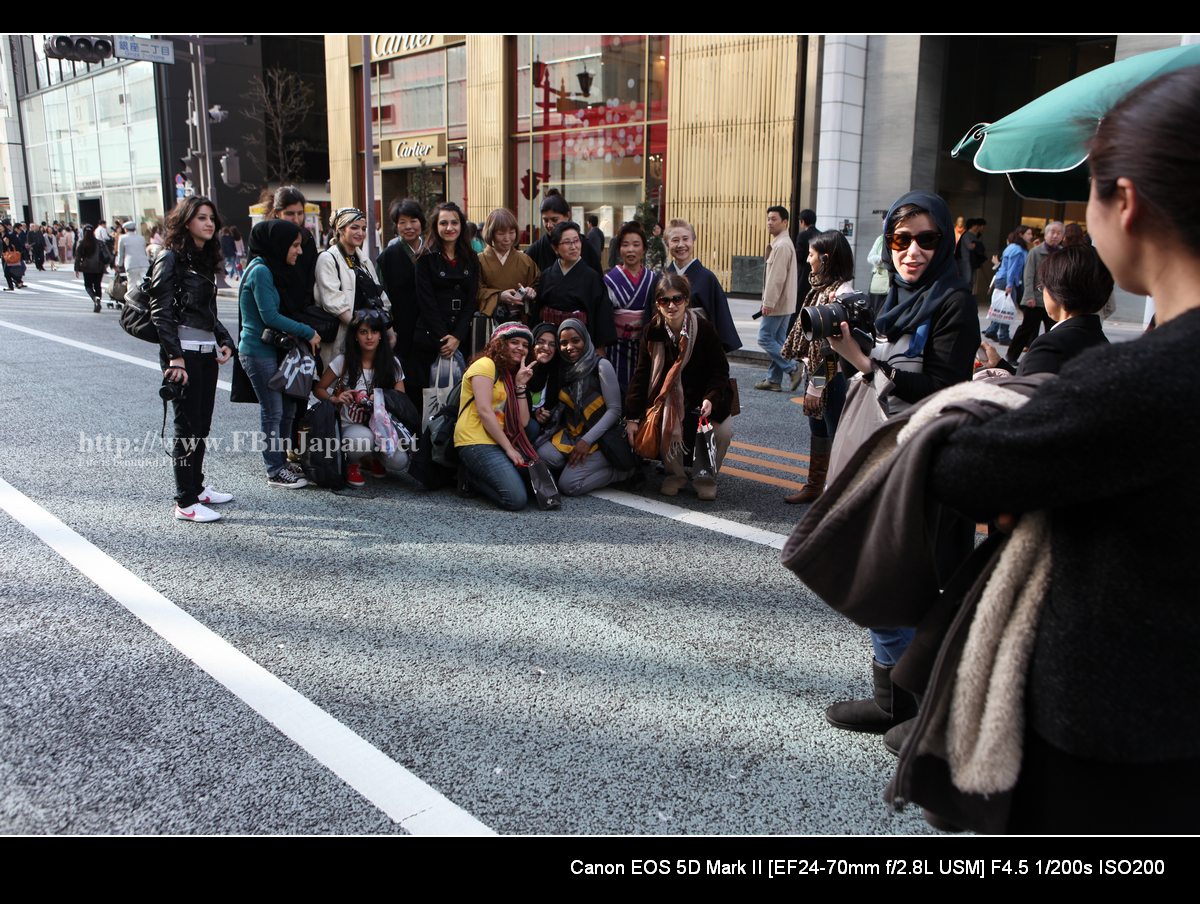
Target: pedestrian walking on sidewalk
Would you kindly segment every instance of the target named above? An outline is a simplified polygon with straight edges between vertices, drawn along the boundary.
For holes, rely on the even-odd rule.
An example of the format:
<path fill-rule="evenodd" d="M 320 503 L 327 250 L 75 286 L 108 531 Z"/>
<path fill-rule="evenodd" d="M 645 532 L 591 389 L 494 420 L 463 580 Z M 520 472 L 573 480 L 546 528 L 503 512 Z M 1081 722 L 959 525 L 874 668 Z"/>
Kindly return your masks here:
<path fill-rule="evenodd" d="M 767 254 L 758 343 L 770 360 L 765 379 L 755 384 L 755 389 L 780 392 L 785 376 L 790 382 L 790 388 L 793 392 L 799 384 L 801 370 L 797 363 L 790 363 L 781 356 L 782 345 L 787 337 L 789 320 L 796 309 L 798 271 L 793 243 L 788 231 L 788 212 L 783 206 L 774 206 L 768 209 L 767 226 L 771 239 Z"/>

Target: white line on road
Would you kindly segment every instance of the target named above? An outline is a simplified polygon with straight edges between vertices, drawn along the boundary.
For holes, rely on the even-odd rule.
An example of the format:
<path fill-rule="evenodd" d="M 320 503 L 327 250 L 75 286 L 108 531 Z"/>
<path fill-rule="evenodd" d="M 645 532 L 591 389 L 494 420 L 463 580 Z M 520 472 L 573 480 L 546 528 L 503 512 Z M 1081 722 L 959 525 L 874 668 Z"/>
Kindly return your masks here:
<path fill-rule="evenodd" d="M 162 370 L 158 361 L 143 359 L 63 337 L 25 327 L 5 321 L 0 321 L 0 326 L 71 346 L 77 348 L 155 370 L 161 374 Z M 231 386 L 229 381 L 217 380 L 217 387 L 230 392 Z"/>
<path fill-rule="evenodd" d="M 46 291 L 65 295 L 82 300 L 91 300 L 86 291 L 86 287 L 81 284 L 76 288 L 69 288 L 40 283 L 35 284 L 27 284 L 23 291 L 34 292 Z"/>
<path fill-rule="evenodd" d="M 494 835 L 493 831 L 300 694 L 182 610 L 157 591 L 5 481 L 0 478 L 0 507 L 40 538 L 67 561 L 167 641 L 406 830 L 417 835 Z"/>
<path fill-rule="evenodd" d="M 591 496 L 660 516 L 683 522 L 709 530 L 781 550 L 787 539 L 785 535 L 745 525 L 738 522 L 690 510 L 653 499 L 649 499 L 619 490 L 599 490 L 590 492 Z"/>

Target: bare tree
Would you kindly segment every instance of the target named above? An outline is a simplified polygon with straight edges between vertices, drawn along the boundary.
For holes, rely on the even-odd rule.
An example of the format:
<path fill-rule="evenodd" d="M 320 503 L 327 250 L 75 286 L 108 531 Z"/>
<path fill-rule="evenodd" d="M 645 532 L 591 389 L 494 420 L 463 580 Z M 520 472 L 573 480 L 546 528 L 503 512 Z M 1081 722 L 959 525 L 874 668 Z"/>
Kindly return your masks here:
<path fill-rule="evenodd" d="M 248 148 L 246 157 L 263 167 L 269 184 L 281 185 L 299 181 L 304 169 L 304 151 L 309 149 L 308 143 L 293 136 L 313 106 L 313 90 L 297 74 L 278 67 L 265 70 L 262 77 L 255 76 L 250 79 L 250 91 L 241 96 L 251 104 L 243 113 L 253 119 L 263 118 L 265 128 L 265 140 L 253 135 L 242 136 Z M 251 186 L 253 191 L 262 186 Z"/>

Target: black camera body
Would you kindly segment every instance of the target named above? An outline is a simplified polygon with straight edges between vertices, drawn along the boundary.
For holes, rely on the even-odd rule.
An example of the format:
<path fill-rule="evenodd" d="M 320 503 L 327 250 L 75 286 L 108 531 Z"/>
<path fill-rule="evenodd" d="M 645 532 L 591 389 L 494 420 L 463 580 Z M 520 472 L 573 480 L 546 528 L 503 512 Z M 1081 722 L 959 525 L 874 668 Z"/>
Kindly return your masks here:
<path fill-rule="evenodd" d="M 841 337 L 841 322 L 849 324 L 852 336 L 866 354 L 876 345 L 875 317 L 873 307 L 869 298 L 861 292 L 855 292 L 826 305 L 815 305 L 802 308 L 800 313 L 801 327 L 806 338 L 814 342 L 825 342 L 829 337 Z"/>
<path fill-rule="evenodd" d="M 294 337 L 288 334 L 274 330 L 268 327 L 264 329 L 261 338 L 263 342 L 283 351 L 289 351 L 295 347 L 296 341 Z"/>
<path fill-rule="evenodd" d="M 182 383 L 169 380 L 165 375 L 159 390 L 159 397 L 165 401 L 177 402 L 182 400 L 185 394 L 185 388 Z"/>

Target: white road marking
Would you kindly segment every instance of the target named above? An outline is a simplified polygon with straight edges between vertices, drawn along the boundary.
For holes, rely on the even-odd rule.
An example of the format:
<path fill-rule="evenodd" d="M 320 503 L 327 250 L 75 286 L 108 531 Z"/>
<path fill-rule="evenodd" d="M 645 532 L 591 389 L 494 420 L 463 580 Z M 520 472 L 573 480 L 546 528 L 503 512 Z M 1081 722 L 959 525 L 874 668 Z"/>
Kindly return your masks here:
<path fill-rule="evenodd" d="M 25 290 L 16 290 L 20 292 L 30 291 L 35 292 L 46 291 L 66 295 L 83 300 L 85 299 L 90 300 L 90 296 L 87 296 L 86 287 L 81 284 L 76 288 L 67 289 L 63 287 L 40 283 L 36 284 L 27 283 Z M 14 297 L 21 297 L 19 294 Z"/>
<path fill-rule="evenodd" d="M 50 340 L 133 364 L 152 369 L 162 375 L 161 366 L 158 361 L 144 359 L 48 333 L 32 329 L 5 321 L 0 321 L 0 326 L 29 334 L 41 338 Z M 228 391 L 232 389 L 229 381 L 217 380 L 217 387 Z"/>
<path fill-rule="evenodd" d="M 619 490 L 599 490 L 591 492 L 591 496 L 660 516 L 683 522 L 709 530 L 781 550 L 787 539 L 785 535 L 749 526 L 727 519 L 690 510 L 653 499 L 649 499 Z"/>
<path fill-rule="evenodd" d="M 5 481 L 0 478 L 0 507 L 167 641 L 406 830 L 417 835 L 495 835 L 493 831 L 459 807 L 172 603 L 157 591 Z"/>

